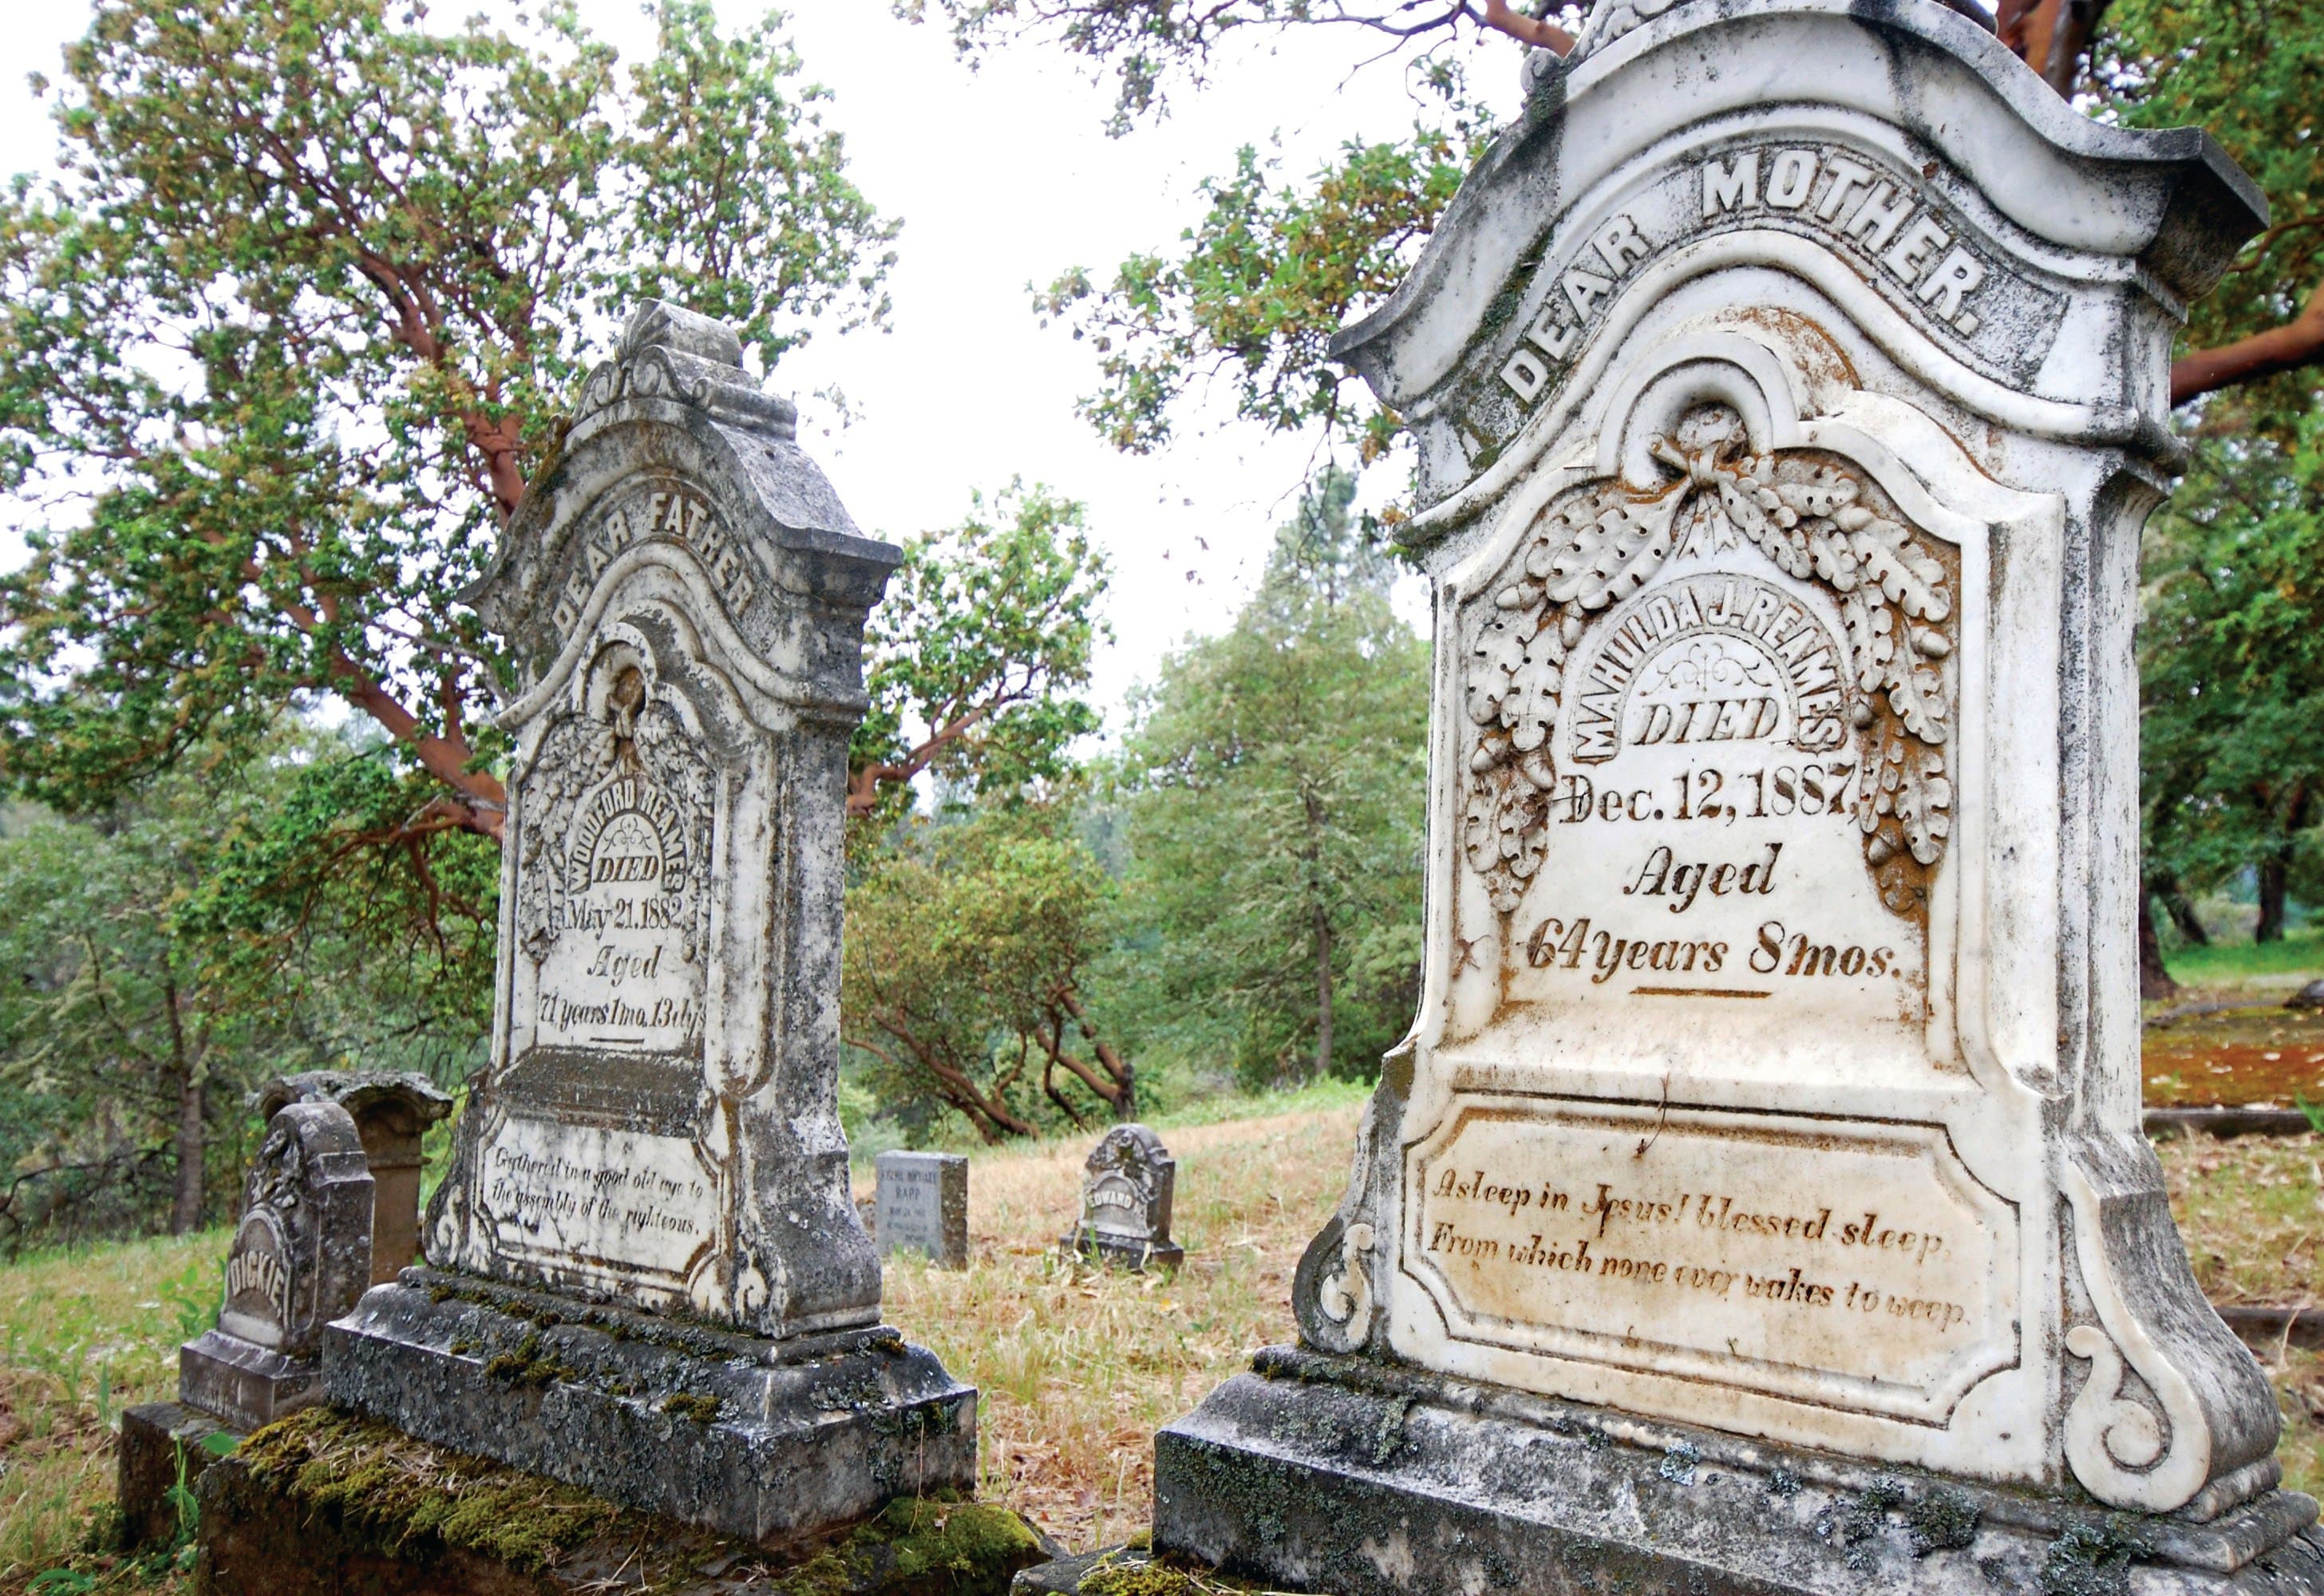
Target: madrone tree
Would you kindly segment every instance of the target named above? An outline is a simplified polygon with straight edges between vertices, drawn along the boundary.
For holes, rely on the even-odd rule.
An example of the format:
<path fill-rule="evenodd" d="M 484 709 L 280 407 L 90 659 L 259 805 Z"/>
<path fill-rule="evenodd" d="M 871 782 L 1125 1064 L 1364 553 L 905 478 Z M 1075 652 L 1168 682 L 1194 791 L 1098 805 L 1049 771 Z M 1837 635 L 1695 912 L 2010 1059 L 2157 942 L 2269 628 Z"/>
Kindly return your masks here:
<path fill-rule="evenodd" d="M 529 481 L 553 451 L 576 381 L 630 303 L 653 294 L 730 320 L 765 363 L 825 327 L 879 318 L 895 231 L 857 189 L 777 19 L 722 34 L 707 0 L 662 0 L 652 53 L 628 64 L 584 30 L 569 0 L 551 0 L 506 30 L 481 18 L 447 26 L 392 0 L 102 0 L 53 93 L 64 155 L 53 179 L 17 178 L 0 205 L 0 485 L 13 494 L 32 558 L 0 584 L 0 771 L 21 790 L 66 810 L 106 803 L 198 745 L 254 742 L 288 704 L 330 695 L 377 725 L 429 780 L 403 831 L 500 834 L 504 798 L 484 721 L 503 670 L 459 596 Z"/>

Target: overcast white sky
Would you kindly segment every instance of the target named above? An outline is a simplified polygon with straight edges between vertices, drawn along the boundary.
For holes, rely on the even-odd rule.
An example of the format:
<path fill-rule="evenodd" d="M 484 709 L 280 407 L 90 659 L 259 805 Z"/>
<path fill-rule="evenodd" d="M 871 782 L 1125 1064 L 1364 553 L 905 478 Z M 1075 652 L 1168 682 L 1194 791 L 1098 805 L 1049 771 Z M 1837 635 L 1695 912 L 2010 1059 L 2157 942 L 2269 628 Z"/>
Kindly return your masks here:
<path fill-rule="evenodd" d="M 954 58 L 943 30 L 895 21 L 885 0 L 812 0 L 788 9 L 807 73 L 835 91 L 826 117 L 846 134 L 853 173 L 876 205 L 904 221 L 890 332 L 820 337 L 776 373 L 770 385 L 800 398 L 803 441 L 821 457 L 861 525 L 893 537 L 957 520 L 973 487 L 998 488 L 1016 474 L 1084 500 L 1116 570 L 1110 615 L 1117 641 L 1099 663 L 1098 695 L 1110 713 L 1180 635 L 1222 627 L 1255 577 L 1272 528 L 1287 511 L 1310 459 L 1310 441 L 1269 438 L 1246 426 L 1188 427 L 1167 456 L 1137 460 L 1114 453 L 1073 411 L 1093 382 L 1093 357 L 1060 329 L 1038 327 L 1026 288 L 1072 264 L 1109 271 L 1127 252 L 1166 244 L 1201 213 L 1194 183 L 1230 168 L 1236 145 L 1278 134 L 1298 173 L 1351 134 L 1387 134 L 1410 120 L 1401 74 L 1390 64 L 1348 77 L 1362 42 L 1306 34 L 1255 47 L 1221 66 L 1202 96 L 1180 95 L 1168 119 L 1116 141 L 1102 132 L 1111 95 L 1053 49 L 1018 49 L 972 69 Z M 30 71 L 57 72 L 59 47 L 87 26 L 85 9 L 14 5 L 0 60 L 0 171 L 39 169 L 52 158 L 54 134 L 23 81 Z M 632 0 L 581 0 L 588 24 L 631 56 L 650 45 L 650 23 Z M 1494 40 L 1476 75 L 1507 113 L 1517 104 L 1517 51 Z M 858 414 L 843 431 L 811 395 L 835 383 Z M 753 20 L 764 8 L 744 0 L 718 0 L 729 25 Z"/>

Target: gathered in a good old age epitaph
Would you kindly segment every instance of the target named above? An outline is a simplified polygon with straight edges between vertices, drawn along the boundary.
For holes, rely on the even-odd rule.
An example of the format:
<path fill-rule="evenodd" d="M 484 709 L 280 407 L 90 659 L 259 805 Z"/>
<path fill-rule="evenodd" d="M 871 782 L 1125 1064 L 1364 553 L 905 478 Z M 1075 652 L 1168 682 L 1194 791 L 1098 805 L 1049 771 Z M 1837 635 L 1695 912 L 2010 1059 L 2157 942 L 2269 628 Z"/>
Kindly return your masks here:
<path fill-rule="evenodd" d="M 1425 994 L 1360 1129 L 1351 1190 L 1302 1264 L 1295 1296 L 1304 1341 L 1222 1388 L 1159 1441 L 1157 1545 L 1258 1575 L 1338 1591 L 1579 1588 L 1618 1565 L 1661 1591 L 1715 1571 L 1756 1591 L 2033 1589 L 2058 1536 L 2126 1533 L 2191 1592 L 2243 1570 L 2311 1589 L 2313 1503 L 2277 1490 L 2276 1408 L 2265 1379 L 2196 1290 L 2140 1121 L 2135 964 L 2136 690 L 2129 650 L 2138 530 L 2179 456 L 2163 420 L 2171 332 L 2263 215 L 2257 192 L 2201 133 L 2132 134 L 2080 118 L 1972 21 L 1929 0 L 1608 0 L 1568 62 L 1540 64 L 1526 109 L 1471 175 L 1406 283 L 1336 346 L 1415 430 L 1423 509 L 1406 533 L 1431 571 L 1436 611 Z M 1400 1441 L 1361 1461 L 1317 1440 L 1387 1422 Z"/>

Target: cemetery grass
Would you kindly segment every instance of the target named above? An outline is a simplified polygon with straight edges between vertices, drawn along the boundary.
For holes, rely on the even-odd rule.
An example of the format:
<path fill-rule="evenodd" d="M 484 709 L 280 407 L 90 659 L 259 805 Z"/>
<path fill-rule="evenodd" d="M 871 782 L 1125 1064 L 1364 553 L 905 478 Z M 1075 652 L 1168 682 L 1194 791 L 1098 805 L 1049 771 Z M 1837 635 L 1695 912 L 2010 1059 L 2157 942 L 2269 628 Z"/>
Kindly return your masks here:
<path fill-rule="evenodd" d="M 1351 1091 L 1323 1091 L 1244 1120 L 1168 1127 L 1166 1137 L 1179 1162 L 1176 1232 L 1190 1257 L 1176 1277 L 1100 1271 L 1057 1259 L 1055 1242 L 1074 1210 L 1088 1138 L 974 1155 L 971 1181 L 972 1268 L 950 1272 L 899 1257 L 888 1268 L 887 1317 L 982 1391 L 980 1495 L 1019 1508 L 1075 1551 L 1125 1540 L 1147 1527 L 1152 1435 L 1247 1363 L 1251 1350 L 1293 1336 L 1288 1287 L 1300 1252 L 1341 1195 L 1360 1098 Z M 42 1572 L 69 1564 L 96 1582 L 51 1582 L 47 1591 L 183 1591 L 187 1578 L 169 1566 L 109 1567 L 88 1547 L 106 1531 L 115 1467 L 111 1432 L 122 1407 L 173 1395 L 175 1348 L 214 1314 L 226 1234 L 224 1231 L 28 1259 L 0 1269 L 0 1596 L 20 1596 Z M 2160 1149 L 2199 1279 L 2220 1301 L 2324 1303 L 2324 1139 L 2189 1140 L 2172 1138 Z M 2324 1486 L 2324 1356 L 2292 1348 L 2274 1370 L 2288 1425 L 2282 1453 L 2290 1485 L 2313 1492 Z"/>

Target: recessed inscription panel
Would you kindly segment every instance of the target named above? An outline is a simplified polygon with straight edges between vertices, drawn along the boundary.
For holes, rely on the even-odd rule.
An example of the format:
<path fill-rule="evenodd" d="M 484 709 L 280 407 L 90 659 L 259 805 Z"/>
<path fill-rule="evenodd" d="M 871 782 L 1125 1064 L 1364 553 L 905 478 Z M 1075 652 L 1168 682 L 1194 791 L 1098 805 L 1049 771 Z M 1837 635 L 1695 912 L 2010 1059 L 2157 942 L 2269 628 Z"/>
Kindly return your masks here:
<path fill-rule="evenodd" d="M 1655 1051 L 1683 1014 L 1720 1028 L 1722 1069 L 1795 1071 L 1803 1037 L 1875 1048 L 1849 1068 L 1949 1068 L 1950 1049 L 1928 1045 L 1932 895 L 1951 830 L 1958 551 L 1913 527 L 1859 468 L 1810 451 L 1756 454 L 1734 411 L 1705 403 L 1653 444 L 1661 482 L 1643 492 L 1620 477 L 1572 491 L 1545 509 L 1469 605 L 1462 856 L 1482 893 L 1462 899 L 1455 950 L 1488 936 L 1500 948 L 1500 970 L 1456 968 L 1455 980 L 1493 982 L 1491 1016 L 1527 1004 L 1543 1018 L 1643 1021 L 1630 1039 Z"/>
<path fill-rule="evenodd" d="M 570 1124 L 528 1117 L 511 1117 L 484 1149 L 479 1210 L 489 1224 L 495 1250 L 507 1258 L 611 1278 L 636 1278 L 674 1285 L 684 1282 L 700 1254 L 716 1241 L 720 1213 L 715 1177 L 689 1139 L 616 1128 Z"/>
<path fill-rule="evenodd" d="M 530 1047 L 575 1047 L 689 1058 L 698 1055 L 706 1022 L 706 869 L 714 826 L 709 776 L 672 709 L 651 697 L 641 670 L 616 671 L 601 716 L 572 715 L 550 733 L 527 777 L 519 876 L 519 927 L 533 968 L 528 1008 Z"/>
<path fill-rule="evenodd" d="M 1625 1105 L 1463 1098 L 1408 1161 L 1406 1268 L 1436 1304 L 1453 1339 L 1683 1376 L 1834 1407 L 1940 1422 L 1971 1383 L 2014 1361 L 2015 1211 L 1966 1172 L 1937 1126 L 1862 1126 Z"/>

